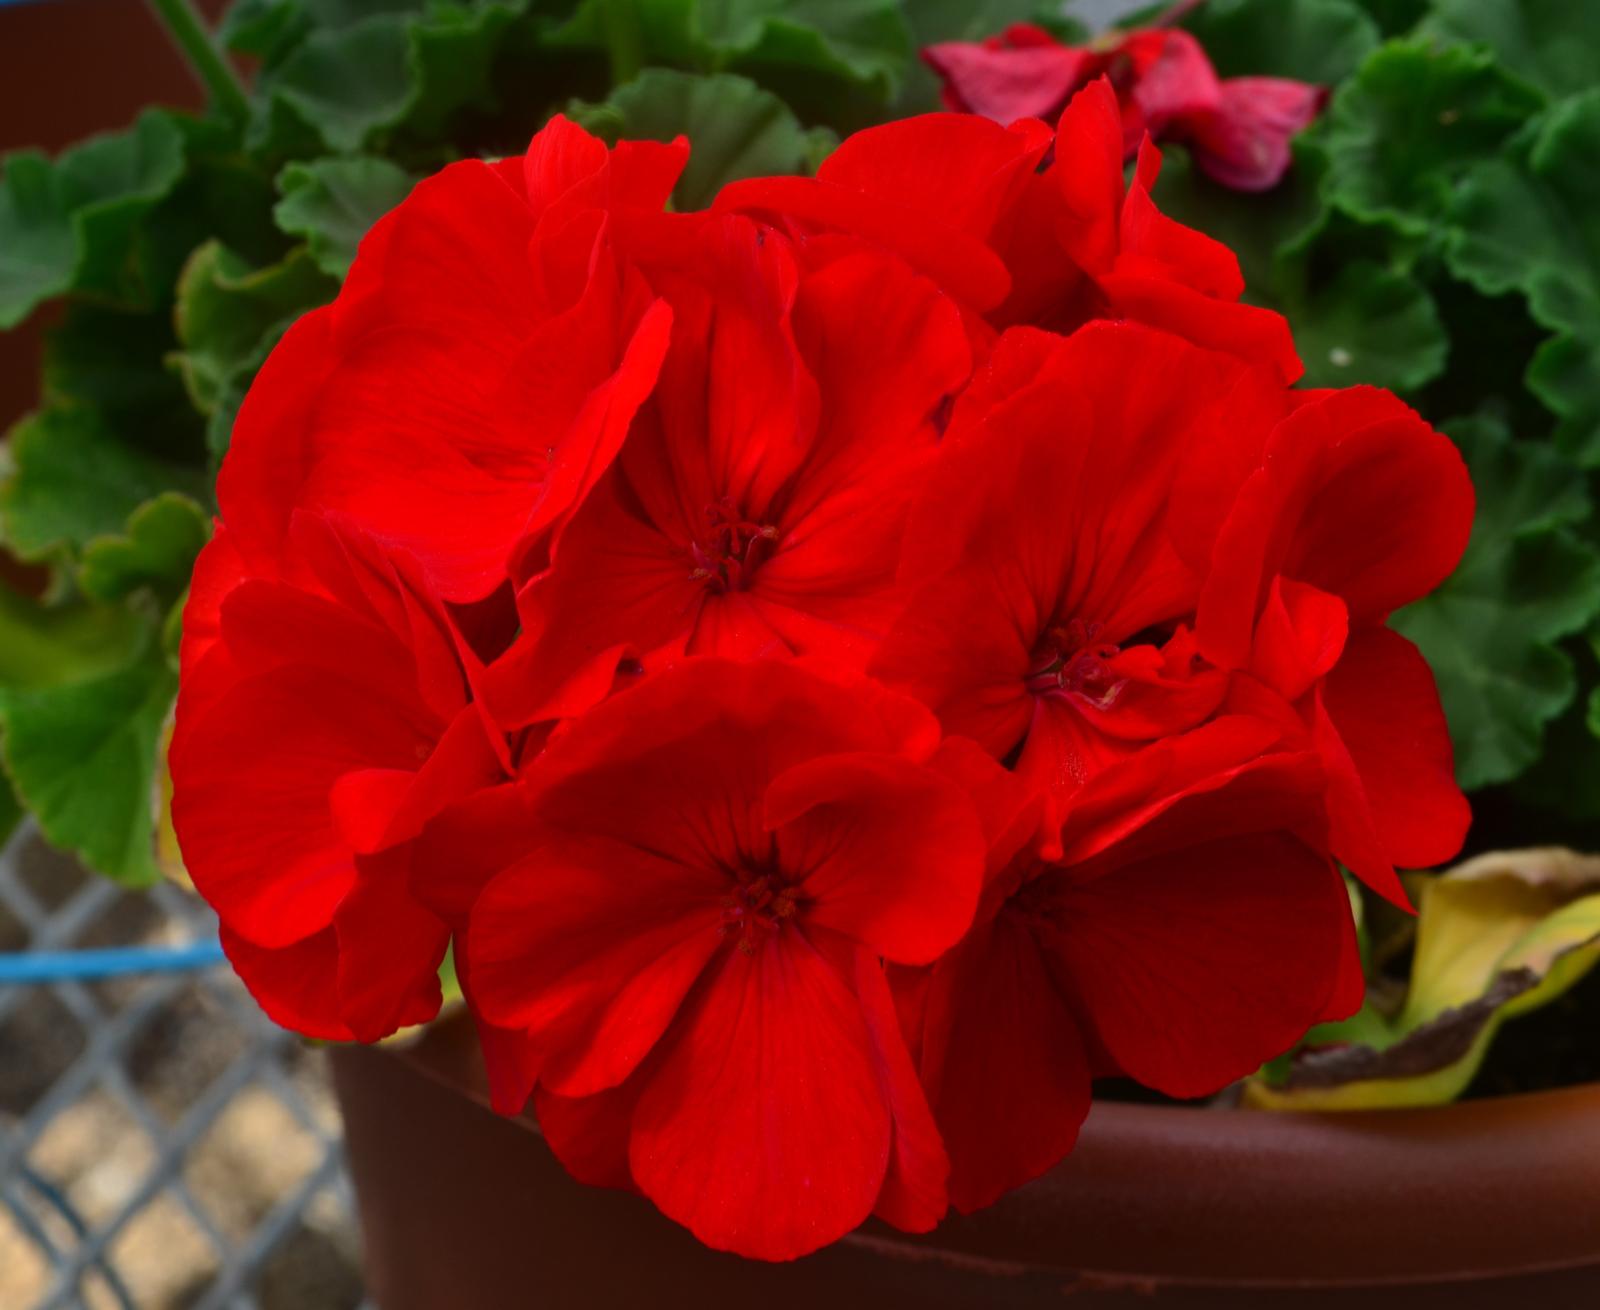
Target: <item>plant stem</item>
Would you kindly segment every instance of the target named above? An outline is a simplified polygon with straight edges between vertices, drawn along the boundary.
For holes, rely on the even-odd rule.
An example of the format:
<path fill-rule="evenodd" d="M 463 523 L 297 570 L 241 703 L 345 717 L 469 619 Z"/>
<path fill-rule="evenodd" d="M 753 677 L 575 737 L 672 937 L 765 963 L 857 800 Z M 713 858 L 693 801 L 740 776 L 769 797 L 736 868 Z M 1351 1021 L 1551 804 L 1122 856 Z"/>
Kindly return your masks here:
<path fill-rule="evenodd" d="M 635 0 L 600 0 L 601 23 L 604 32 L 613 88 L 630 81 L 641 71 L 644 61 L 644 42 Z"/>
<path fill-rule="evenodd" d="M 215 44 L 209 31 L 188 0 L 149 0 L 151 7 L 208 91 L 214 104 L 230 117 L 241 120 L 247 116 L 248 104 L 245 91 L 235 72 Z"/>

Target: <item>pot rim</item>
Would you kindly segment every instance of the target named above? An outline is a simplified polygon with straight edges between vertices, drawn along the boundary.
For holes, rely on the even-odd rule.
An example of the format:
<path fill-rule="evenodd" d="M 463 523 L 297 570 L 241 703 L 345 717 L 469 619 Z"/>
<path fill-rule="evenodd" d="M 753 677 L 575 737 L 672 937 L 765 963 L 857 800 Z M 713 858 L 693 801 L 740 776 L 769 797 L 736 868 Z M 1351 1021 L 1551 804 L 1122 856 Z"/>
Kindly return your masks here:
<path fill-rule="evenodd" d="M 1594 1268 L 1600 1275 L 1600 1083 L 1441 1105 L 1346 1111 L 1259 1110 L 1096 1101 L 1068 1158 L 981 1212 L 951 1215 L 930 1235 L 903 1234 L 873 1219 L 843 1240 L 892 1258 L 1000 1272 L 1057 1274 L 1081 1287 L 1226 1286 L 1260 1288 L 1403 1286 Z M 472 1024 L 452 1015 L 409 1042 L 379 1049 L 491 1112 Z M 511 1122 L 538 1135 L 538 1124 L 526 1113 Z"/>

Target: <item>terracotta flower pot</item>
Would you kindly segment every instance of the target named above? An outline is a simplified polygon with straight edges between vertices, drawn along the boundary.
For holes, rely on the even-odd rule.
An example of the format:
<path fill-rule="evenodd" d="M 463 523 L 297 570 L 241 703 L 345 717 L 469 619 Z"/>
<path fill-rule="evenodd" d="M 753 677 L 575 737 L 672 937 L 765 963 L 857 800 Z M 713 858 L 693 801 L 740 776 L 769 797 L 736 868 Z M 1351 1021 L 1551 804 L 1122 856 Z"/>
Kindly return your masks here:
<path fill-rule="evenodd" d="M 567 1177 L 529 1120 L 504 1120 L 487 1109 L 471 1032 L 447 1021 L 410 1049 L 338 1048 L 332 1056 L 366 1240 L 369 1288 L 381 1310 L 496 1310 L 676 1306 L 847 1310 L 864 1307 L 1196 1306 L 1537 1307 L 1547 1310 L 1600 1305 L 1600 1085 L 1424 1110 L 1332 1115 L 1285 1115 L 1109 1104 L 1096 1105 L 1072 1160 L 978 1215 L 950 1218 L 931 1236 L 914 1239 L 873 1222 L 834 1247 L 790 1265 L 768 1266 L 709 1251 L 636 1196 L 580 1186 Z"/>

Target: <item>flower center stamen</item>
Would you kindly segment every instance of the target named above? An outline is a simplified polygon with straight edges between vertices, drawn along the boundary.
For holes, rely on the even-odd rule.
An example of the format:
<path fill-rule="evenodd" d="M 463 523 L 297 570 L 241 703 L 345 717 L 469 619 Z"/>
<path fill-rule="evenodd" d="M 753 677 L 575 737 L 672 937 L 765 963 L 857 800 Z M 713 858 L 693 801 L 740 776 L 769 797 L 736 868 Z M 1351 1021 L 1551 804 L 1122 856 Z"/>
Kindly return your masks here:
<path fill-rule="evenodd" d="M 1074 618 L 1066 624 L 1049 628 L 1037 648 L 1024 686 L 1034 695 L 1076 695 L 1101 708 L 1108 708 L 1116 698 L 1125 680 L 1118 677 L 1110 664 L 1121 652 L 1116 643 L 1102 641 L 1103 625 Z"/>
<path fill-rule="evenodd" d="M 690 575 L 692 579 L 705 581 L 710 590 L 719 594 L 747 587 L 754 570 L 770 553 L 779 531 L 773 525 L 756 523 L 746 518 L 728 497 L 724 498 L 706 508 L 707 530 L 704 536 L 691 544 L 690 551 L 694 566 Z"/>
<path fill-rule="evenodd" d="M 796 890 L 775 874 L 756 874 L 741 870 L 734 893 L 724 901 L 720 930 L 723 936 L 736 935 L 738 948 L 746 954 L 753 954 L 758 945 L 776 932 L 785 921 L 793 919 L 798 910 L 799 898 Z"/>

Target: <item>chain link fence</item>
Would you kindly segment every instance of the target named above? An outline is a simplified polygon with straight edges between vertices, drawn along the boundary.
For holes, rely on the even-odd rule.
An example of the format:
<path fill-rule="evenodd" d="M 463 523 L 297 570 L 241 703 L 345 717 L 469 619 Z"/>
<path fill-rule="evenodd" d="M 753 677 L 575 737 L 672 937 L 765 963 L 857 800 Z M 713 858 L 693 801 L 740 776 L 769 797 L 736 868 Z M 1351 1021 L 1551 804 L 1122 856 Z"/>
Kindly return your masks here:
<path fill-rule="evenodd" d="M 0 981 L 0 1306 L 7 1310 L 347 1310 L 364 1306 L 352 1205 L 323 1053 L 270 1024 L 226 966 L 207 965 L 204 945 L 178 971 L 125 973 L 112 967 L 103 978 L 64 977 L 45 982 Z M 15 967 L 29 964 L 14 953 L 124 947 L 171 948 L 214 940 L 215 921 L 202 901 L 172 885 L 133 893 L 86 874 L 24 827 L 0 852 L 0 960 Z M 160 958 L 183 962 L 183 953 L 168 950 Z"/>

